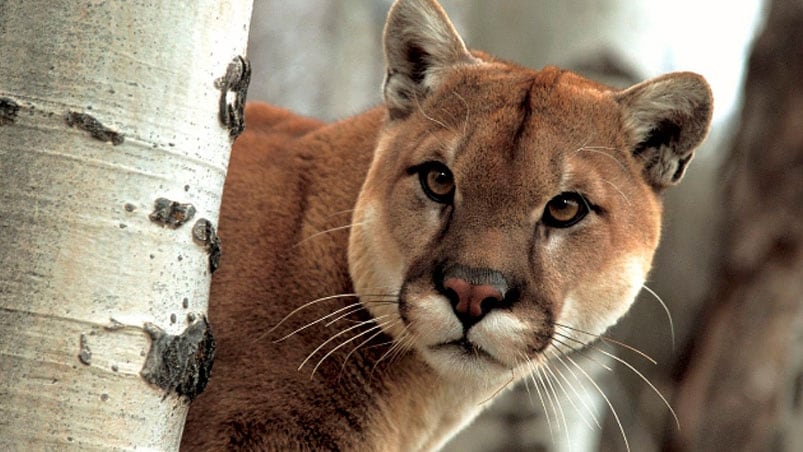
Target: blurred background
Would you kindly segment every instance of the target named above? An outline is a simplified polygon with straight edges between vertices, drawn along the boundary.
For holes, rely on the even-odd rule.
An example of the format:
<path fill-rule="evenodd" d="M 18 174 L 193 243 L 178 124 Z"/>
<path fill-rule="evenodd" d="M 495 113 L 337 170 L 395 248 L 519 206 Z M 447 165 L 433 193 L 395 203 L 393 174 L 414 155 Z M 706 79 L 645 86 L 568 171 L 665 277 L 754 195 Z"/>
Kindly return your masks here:
<path fill-rule="evenodd" d="M 625 366 L 594 371 L 620 418 L 632 451 L 679 450 L 803 451 L 803 333 L 801 233 L 803 198 L 803 78 L 803 1 L 793 0 L 698 1 L 648 2 L 632 0 L 508 0 L 500 1 L 442 0 L 444 6 L 469 46 L 535 68 L 556 64 L 621 88 L 671 70 L 703 73 L 713 88 L 715 99 L 714 126 L 681 185 L 667 192 L 664 234 L 648 286 L 668 305 L 674 324 L 674 345 L 668 317 L 654 295 L 644 289 L 632 311 L 611 331 L 609 336 L 637 347 L 657 360 L 656 366 L 632 354 L 627 358 L 676 408 L 682 427 L 678 431 L 665 405 L 646 382 Z M 381 35 L 390 0 L 256 0 L 248 52 L 254 69 L 248 99 L 265 101 L 317 118 L 336 121 L 379 103 L 383 70 Z M 527 387 L 514 388 L 446 447 L 453 451 L 552 450 L 626 450 L 621 433 L 605 405 L 601 429 L 589 424 L 589 437 L 572 443 L 544 428 L 538 402 L 533 404 Z M 747 65 L 755 42 L 754 63 Z M 753 72 L 744 88 L 748 65 Z"/>

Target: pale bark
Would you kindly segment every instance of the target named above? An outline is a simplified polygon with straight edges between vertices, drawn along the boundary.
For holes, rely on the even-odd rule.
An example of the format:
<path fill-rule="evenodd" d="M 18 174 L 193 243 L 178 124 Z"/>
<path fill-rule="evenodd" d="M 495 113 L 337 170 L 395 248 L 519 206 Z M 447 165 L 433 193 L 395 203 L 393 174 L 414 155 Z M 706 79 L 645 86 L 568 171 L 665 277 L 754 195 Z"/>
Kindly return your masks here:
<path fill-rule="evenodd" d="M 220 81 L 233 58 L 244 55 L 252 2 L 248 1 L 144 2 L 100 2 L 0 0 L 0 235 L 3 243 L 0 247 L 0 450 L 35 449 L 177 449 L 189 397 L 201 385 L 183 372 L 160 379 L 167 390 L 147 383 L 141 373 L 159 328 L 170 334 L 179 334 L 191 323 L 203 329 L 210 278 L 210 247 L 193 240 L 193 225 L 203 217 L 216 226 L 231 137 L 218 112 L 222 88 L 228 104 L 235 98 Z M 158 198 L 193 204 L 195 215 L 187 224 L 162 226 L 152 213 Z"/>

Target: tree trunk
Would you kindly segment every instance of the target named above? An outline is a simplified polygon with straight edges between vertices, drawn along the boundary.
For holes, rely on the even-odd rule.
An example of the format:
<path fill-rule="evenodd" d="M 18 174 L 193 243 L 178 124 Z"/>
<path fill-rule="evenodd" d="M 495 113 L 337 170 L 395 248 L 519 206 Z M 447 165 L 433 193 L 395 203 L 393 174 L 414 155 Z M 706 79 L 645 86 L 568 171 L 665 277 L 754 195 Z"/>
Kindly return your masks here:
<path fill-rule="evenodd" d="M 725 242 L 719 275 L 709 299 L 706 316 L 698 329 L 701 335 L 690 354 L 681 378 L 677 402 L 678 413 L 684 425 L 673 441 L 672 450 L 715 451 L 798 451 L 803 449 L 803 341 L 803 172 L 803 85 L 799 77 L 803 72 L 803 0 L 773 0 L 766 28 L 755 44 L 749 66 L 742 123 L 728 164 L 723 227 Z"/>
<path fill-rule="evenodd" d="M 239 112 L 247 83 L 248 70 L 243 59 L 251 10 L 251 1 L 143 2 L 77 2 L 70 0 L 0 0 L 0 235 L 4 239 L 0 251 L 0 450 L 37 449 L 177 449 L 189 399 L 203 389 L 215 347 L 204 318 L 211 272 L 220 253 L 214 232 L 231 141 L 241 127 Z"/>

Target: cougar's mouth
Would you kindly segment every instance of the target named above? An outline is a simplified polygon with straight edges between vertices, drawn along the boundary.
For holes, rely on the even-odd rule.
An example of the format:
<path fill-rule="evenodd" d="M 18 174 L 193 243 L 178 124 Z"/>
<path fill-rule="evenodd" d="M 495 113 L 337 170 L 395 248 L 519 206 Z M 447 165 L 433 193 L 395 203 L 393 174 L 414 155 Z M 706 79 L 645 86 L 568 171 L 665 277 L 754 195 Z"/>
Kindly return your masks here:
<path fill-rule="evenodd" d="M 492 363 L 503 367 L 507 367 L 495 357 L 487 351 L 477 344 L 470 341 L 465 336 L 460 339 L 435 345 L 431 347 L 433 350 L 454 353 L 458 354 L 462 359 L 478 359 L 491 362 Z"/>

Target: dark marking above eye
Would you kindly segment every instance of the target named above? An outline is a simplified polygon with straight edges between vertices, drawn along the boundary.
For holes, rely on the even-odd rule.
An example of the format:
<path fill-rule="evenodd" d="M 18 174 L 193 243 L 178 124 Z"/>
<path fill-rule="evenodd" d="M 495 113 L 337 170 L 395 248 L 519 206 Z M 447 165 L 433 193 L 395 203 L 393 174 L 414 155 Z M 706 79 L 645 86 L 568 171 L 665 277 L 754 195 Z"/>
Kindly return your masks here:
<path fill-rule="evenodd" d="M 517 147 L 531 119 L 532 113 L 531 96 L 534 79 L 533 82 L 528 85 L 523 97 L 519 103 L 518 110 L 522 112 L 522 119 L 513 135 L 513 141 L 514 147 Z"/>

